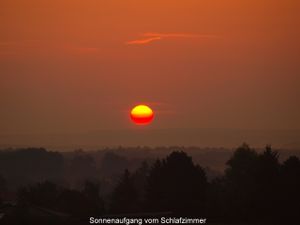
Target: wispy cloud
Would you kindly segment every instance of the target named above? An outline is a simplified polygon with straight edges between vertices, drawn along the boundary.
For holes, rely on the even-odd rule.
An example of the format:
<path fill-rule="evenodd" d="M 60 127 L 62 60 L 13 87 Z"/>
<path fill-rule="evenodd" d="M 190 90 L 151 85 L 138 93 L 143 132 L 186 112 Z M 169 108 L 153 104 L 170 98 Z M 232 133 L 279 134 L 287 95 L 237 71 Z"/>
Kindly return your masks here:
<path fill-rule="evenodd" d="M 144 38 L 133 40 L 126 42 L 127 45 L 143 45 L 148 44 L 152 42 L 157 41 L 164 39 L 173 38 L 209 38 L 207 39 L 213 38 L 217 38 L 217 36 L 215 35 L 205 34 L 201 34 L 183 33 L 155 33 L 147 32 L 149 33 L 144 33 L 139 36 L 143 37 L 145 37 Z"/>
<path fill-rule="evenodd" d="M 183 33 L 144 33 L 143 36 L 148 37 L 153 36 L 157 36 L 163 38 L 173 37 L 184 38 L 214 38 L 218 37 L 216 35 L 200 34 Z"/>
<path fill-rule="evenodd" d="M 161 39 L 161 37 L 157 36 L 158 37 L 153 37 L 141 39 L 129 41 L 125 43 L 127 44 L 130 45 L 140 45 L 147 44 L 151 42 L 156 41 Z"/>

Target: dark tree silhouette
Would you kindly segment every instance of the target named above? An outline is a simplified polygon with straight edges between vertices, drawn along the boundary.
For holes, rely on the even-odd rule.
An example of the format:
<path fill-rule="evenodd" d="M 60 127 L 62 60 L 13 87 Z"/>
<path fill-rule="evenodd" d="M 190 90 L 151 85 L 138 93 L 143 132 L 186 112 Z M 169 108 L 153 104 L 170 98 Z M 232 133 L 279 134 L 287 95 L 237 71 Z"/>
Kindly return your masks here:
<path fill-rule="evenodd" d="M 0 151 L 0 173 L 4 175 L 7 180 L 9 180 L 9 185 L 14 187 L 23 186 L 29 184 L 40 182 L 47 180 L 55 182 L 61 181 L 63 172 L 64 158 L 60 153 L 54 152 L 49 152 L 42 148 L 29 148 L 25 149 L 20 149 L 8 151 Z"/>
<path fill-rule="evenodd" d="M 95 163 L 95 161 L 90 155 L 84 154 L 79 154 L 81 155 L 77 155 L 72 159 L 68 168 L 68 178 L 71 182 L 71 183 L 74 187 L 78 187 L 86 180 L 92 180 L 97 178 L 97 171 Z"/>
<path fill-rule="evenodd" d="M 225 200 L 228 206 L 226 213 L 232 217 L 237 219 L 242 218 L 243 220 L 250 219 L 253 215 L 249 214 L 250 210 L 252 212 L 255 207 L 256 199 L 252 197 L 256 196 L 257 186 L 256 187 L 257 174 L 258 162 L 259 157 L 257 153 L 246 144 L 245 143 L 237 149 L 227 163 L 228 167 L 225 172 L 226 172 L 227 191 Z"/>
<path fill-rule="evenodd" d="M 3 197 L 5 190 L 6 192 L 6 182 L 5 178 L 3 178 L 0 174 L 0 205 L 2 202 Z"/>
<path fill-rule="evenodd" d="M 277 152 L 272 150 L 271 146 L 267 146 L 264 152 L 258 154 L 247 145 L 244 144 L 236 150 L 231 159 L 227 162 L 228 168 L 226 171 L 226 183 L 227 188 L 226 201 L 228 204 L 228 209 L 227 214 L 235 219 L 245 221 L 249 220 L 250 222 L 254 217 L 258 218 L 262 221 L 269 221 L 277 215 L 277 218 L 279 218 L 281 208 L 279 203 L 280 187 L 279 189 L 280 179 L 280 164 L 278 160 L 279 156 Z"/>
<path fill-rule="evenodd" d="M 4 191 L 6 188 L 6 181 L 4 177 L 0 175 L 0 192 Z"/>
<path fill-rule="evenodd" d="M 128 162 L 126 158 L 115 153 L 111 151 L 109 151 L 105 153 L 102 160 L 100 170 L 101 175 L 106 176 L 117 176 L 121 175 L 123 171 L 127 168 L 128 168 Z"/>
<path fill-rule="evenodd" d="M 89 181 L 86 181 L 84 185 L 84 188 L 82 192 L 85 196 L 89 202 L 89 203 L 94 210 L 94 214 L 101 215 L 105 212 L 105 208 L 104 201 L 100 195 L 100 184 L 98 183 L 93 182 Z"/>
<path fill-rule="evenodd" d="M 178 214 L 182 213 L 185 214 L 193 214 L 202 210 L 204 214 L 205 198 L 207 183 L 207 181 L 204 170 L 200 167 L 193 164 L 191 157 L 187 156 L 187 154 L 183 152 L 172 152 L 167 158 L 161 161 L 157 160 L 150 172 L 147 191 L 147 200 L 149 209 L 155 211 L 171 211 Z"/>
<path fill-rule="evenodd" d="M 272 150 L 270 146 L 266 146 L 265 151 L 261 154 L 259 156 L 256 179 L 257 177 L 257 191 L 256 196 L 251 196 L 257 200 L 256 208 L 257 210 L 256 214 L 262 219 L 267 220 L 271 217 L 274 217 L 274 214 L 281 213 L 277 210 L 279 209 L 278 202 L 278 197 L 280 193 L 279 184 L 279 177 L 280 165 L 278 160 L 279 156 L 278 152 Z"/>
<path fill-rule="evenodd" d="M 120 180 L 120 181 L 114 190 L 112 194 L 111 202 L 111 206 L 110 208 L 111 212 L 116 213 L 132 213 L 138 211 L 138 194 L 134 186 L 133 180 L 129 171 L 126 169 Z"/>
<path fill-rule="evenodd" d="M 280 204 L 284 210 L 283 209 L 281 213 L 283 217 L 283 220 L 293 222 L 291 221 L 296 221 L 298 220 L 300 203 L 300 159 L 295 156 L 291 156 L 285 161 L 281 167 L 281 183 L 280 187 L 281 195 L 281 199 Z"/>
<path fill-rule="evenodd" d="M 137 191 L 138 199 L 138 204 L 140 205 L 140 209 L 144 209 L 145 207 L 146 195 L 146 191 L 147 181 L 149 176 L 150 170 L 150 168 L 147 162 L 145 161 L 143 161 L 141 166 L 133 173 L 132 178 L 135 189 Z"/>
<path fill-rule="evenodd" d="M 239 184 L 243 185 L 243 184 L 247 185 L 249 183 L 253 182 L 254 177 L 256 174 L 257 167 L 258 161 L 258 154 L 246 144 L 245 143 L 237 149 L 234 153 L 232 157 L 230 158 L 226 164 L 229 166 L 226 170 L 226 176 L 233 182 L 239 183 Z"/>
<path fill-rule="evenodd" d="M 25 203 L 29 203 L 35 205 L 43 207 L 50 208 L 54 209 L 56 206 L 56 202 L 60 191 L 57 185 L 53 183 L 46 181 L 44 182 L 24 188 L 21 188 L 18 193 L 18 198 L 19 202 Z"/>
<path fill-rule="evenodd" d="M 92 208 L 92 211 L 89 203 L 86 197 L 80 192 L 76 190 L 66 189 L 62 191 L 62 192 L 58 198 L 58 209 L 62 212 L 68 213 L 75 216 L 88 216 L 93 214 L 94 210 Z"/>

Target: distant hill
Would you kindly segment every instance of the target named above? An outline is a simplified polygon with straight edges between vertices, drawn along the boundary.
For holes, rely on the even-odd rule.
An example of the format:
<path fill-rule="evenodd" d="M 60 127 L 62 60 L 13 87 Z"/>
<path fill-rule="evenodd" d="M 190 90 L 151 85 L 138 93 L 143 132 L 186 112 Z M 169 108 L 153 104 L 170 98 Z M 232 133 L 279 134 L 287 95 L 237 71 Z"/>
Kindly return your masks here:
<path fill-rule="evenodd" d="M 87 132 L 82 133 L 74 131 L 74 133 L 64 134 L 4 134 L 0 135 L 0 148 L 15 147 L 44 147 L 48 149 L 63 150 L 71 150 L 76 148 L 93 149 L 97 149 L 105 147 L 130 146 L 148 146 L 152 147 L 157 146 L 188 146 L 211 147 L 217 147 L 234 148 L 244 142 L 250 143 L 254 147 L 261 148 L 270 143 L 274 148 L 295 149 L 300 149 L 300 130 L 249 130 L 227 129 L 150 129 L 142 127 L 139 129 L 117 130 L 103 130 Z"/>

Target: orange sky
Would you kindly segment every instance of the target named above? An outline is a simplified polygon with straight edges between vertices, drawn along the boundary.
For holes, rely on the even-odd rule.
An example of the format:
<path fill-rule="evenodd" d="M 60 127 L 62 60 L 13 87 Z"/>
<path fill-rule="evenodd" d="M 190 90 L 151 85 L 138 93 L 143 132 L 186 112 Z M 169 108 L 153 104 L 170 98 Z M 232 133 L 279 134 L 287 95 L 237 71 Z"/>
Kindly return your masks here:
<path fill-rule="evenodd" d="M 127 113 L 135 103 L 148 103 L 156 112 L 155 122 L 148 128 L 227 128 L 250 129 L 300 129 L 300 106 L 299 102 L 300 90 L 300 14 L 298 1 L 292 0 L 277 1 L 269 0 L 141 0 L 56 0 L 46 1 L 34 0 L 0 0 L 0 133 L 5 134 L 23 133 L 80 132 L 105 129 L 135 129 Z"/>

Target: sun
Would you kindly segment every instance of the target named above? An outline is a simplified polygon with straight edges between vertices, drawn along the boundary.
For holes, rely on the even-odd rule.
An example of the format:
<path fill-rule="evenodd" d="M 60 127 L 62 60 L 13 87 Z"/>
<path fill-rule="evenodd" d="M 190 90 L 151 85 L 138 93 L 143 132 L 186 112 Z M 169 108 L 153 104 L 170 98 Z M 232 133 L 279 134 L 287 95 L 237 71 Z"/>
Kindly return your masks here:
<path fill-rule="evenodd" d="M 154 113 L 152 109 L 149 106 L 145 105 L 137 105 L 131 110 L 130 115 L 130 116 L 132 120 L 135 124 L 144 125 L 148 124 L 152 121 L 154 117 Z"/>

